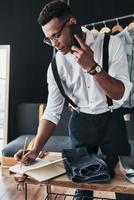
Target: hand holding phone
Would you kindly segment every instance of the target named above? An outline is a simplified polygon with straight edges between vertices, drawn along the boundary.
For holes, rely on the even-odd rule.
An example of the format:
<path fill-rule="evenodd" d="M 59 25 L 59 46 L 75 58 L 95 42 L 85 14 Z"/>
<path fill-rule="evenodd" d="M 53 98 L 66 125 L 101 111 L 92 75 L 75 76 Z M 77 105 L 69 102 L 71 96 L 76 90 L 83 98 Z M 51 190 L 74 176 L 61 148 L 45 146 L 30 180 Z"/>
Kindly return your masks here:
<path fill-rule="evenodd" d="M 74 24 L 70 25 L 71 34 L 72 38 L 72 46 L 76 46 L 80 48 L 80 44 L 79 43 L 74 36 L 76 34 L 77 35 L 82 39 L 83 38 L 83 34 L 81 28 L 82 27 L 78 24 Z"/>

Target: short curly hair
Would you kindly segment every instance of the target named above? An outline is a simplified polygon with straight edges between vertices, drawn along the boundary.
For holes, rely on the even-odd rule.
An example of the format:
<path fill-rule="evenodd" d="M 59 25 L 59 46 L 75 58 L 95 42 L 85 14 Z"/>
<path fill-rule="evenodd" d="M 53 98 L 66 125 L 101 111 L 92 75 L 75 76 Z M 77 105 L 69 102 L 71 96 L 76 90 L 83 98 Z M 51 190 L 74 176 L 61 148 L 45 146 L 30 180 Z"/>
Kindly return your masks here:
<path fill-rule="evenodd" d="M 59 18 L 60 19 L 65 19 L 73 14 L 72 13 L 72 12 L 70 8 L 67 4 L 67 3 L 64 2 L 60 0 L 56 0 L 52 1 L 45 5 L 44 7 L 40 13 L 40 14 L 38 18 L 38 23 L 42 26 L 43 26 L 49 22 L 49 21 L 55 17 Z"/>

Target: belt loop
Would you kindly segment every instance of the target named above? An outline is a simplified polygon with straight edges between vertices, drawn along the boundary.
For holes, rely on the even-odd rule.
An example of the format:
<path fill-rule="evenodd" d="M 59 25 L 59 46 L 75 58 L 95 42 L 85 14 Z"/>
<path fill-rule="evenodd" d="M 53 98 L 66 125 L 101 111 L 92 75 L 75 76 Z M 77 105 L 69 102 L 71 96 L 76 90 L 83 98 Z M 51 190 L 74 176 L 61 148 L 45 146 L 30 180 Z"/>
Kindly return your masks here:
<path fill-rule="evenodd" d="M 112 105 L 110 106 L 108 106 L 108 109 L 111 111 L 109 112 L 113 112 L 114 108 L 114 106 Z"/>

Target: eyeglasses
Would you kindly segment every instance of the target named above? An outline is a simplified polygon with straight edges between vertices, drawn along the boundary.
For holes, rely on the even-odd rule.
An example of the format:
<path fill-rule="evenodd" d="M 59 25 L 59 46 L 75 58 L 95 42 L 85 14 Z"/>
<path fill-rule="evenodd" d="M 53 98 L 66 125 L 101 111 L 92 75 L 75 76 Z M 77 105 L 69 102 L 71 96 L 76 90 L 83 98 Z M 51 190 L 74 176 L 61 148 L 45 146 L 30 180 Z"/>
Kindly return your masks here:
<path fill-rule="evenodd" d="M 52 46 L 52 42 L 51 41 L 57 42 L 61 35 L 64 28 L 66 24 L 69 20 L 68 18 L 62 25 L 60 31 L 56 33 L 55 33 L 49 38 L 45 37 L 43 40 L 43 42 L 51 46 Z"/>

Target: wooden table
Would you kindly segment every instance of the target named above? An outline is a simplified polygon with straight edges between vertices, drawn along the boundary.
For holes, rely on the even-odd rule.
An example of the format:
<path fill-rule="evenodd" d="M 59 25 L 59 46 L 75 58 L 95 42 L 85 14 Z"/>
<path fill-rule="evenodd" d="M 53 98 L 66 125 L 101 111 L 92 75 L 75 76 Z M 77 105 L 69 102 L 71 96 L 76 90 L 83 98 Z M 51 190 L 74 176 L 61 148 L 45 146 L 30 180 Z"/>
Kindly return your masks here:
<path fill-rule="evenodd" d="M 131 183 L 124 178 L 126 177 L 121 176 L 117 176 L 109 183 L 99 183 L 101 184 L 93 183 L 91 184 L 87 183 L 81 184 L 83 183 L 72 183 L 68 178 L 66 175 L 62 175 L 62 176 L 52 179 L 48 181 L 39 182 L 30 178 L 29 177 L 25 179 L 24 184 L 25 200 L 27 200 L 27 185 L 29 184 L 33 184 L 37 185 L 39 184 L 43 184 L 47 186 L 47 192 L 50 193 L 51 193 L 51 186 L 57 186 L 71 188 L 77 188 L 86 190 L 99 191 L 103 191 L 112 192 L 121 193 L 134 194 L 134 184 Z M 15 179 L 18 183 L 18 179 L 16 176 Z"/>
<path fill-rule="evenodd" d="M 37 181 L 32 179 L 33 178 L 28 177 L 24 180 L 24 184 L 25 200 L 27 200 L 27 185 L 29 184 L 33 184 L 37 185 L 42 184 L 47 186 L 47 193 L 51 193 L 51 186 L 57 186 L 71 188 L 77 188 L 86 190 L 99 191 L 103 191 L 121 193 L 134 194 L 134 184 L 130 183 L 123 175 L 116 175 L 113 180 L 112 180 L 108 183 L 75 183 L 71 182 L 67 176 L 66 175 L 62 175 L 62 176 L 46 181 L 40 182 Z M 19 183 L 19 179 L 18 176 L 15 176 L 15 179 L 17 183 Z"/>

